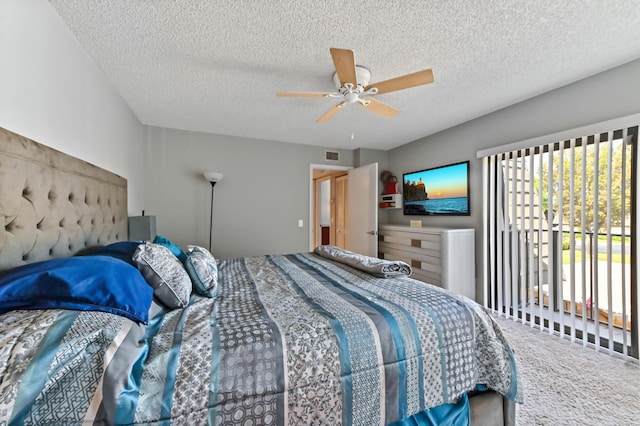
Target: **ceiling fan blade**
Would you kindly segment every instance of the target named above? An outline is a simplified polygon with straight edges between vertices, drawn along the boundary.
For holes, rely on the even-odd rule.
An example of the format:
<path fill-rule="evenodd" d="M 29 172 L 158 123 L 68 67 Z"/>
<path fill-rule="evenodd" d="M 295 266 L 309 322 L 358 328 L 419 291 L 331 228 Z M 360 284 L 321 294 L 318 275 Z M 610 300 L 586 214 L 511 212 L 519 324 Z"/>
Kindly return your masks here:
<path fill-rule="evenodd" d="M 333 106 L 322 116 L 318 119 L 317 118 L 316 123 L 325 122 L 329 120 L 347 104 L 347 102 L 341 102 Z"/>
<path fill-rule="evenodd" d="M 381 94 L 426 84 L 432 83 L 434 80 L 432 69 L 425 70 L 387 80 L 369 85 L 365 87 L 365 91 L 373 87 L 377 88 L 378 90 L 377 94 Z"/>
<path fill-rule="evenodd" d="M 330 52 L 333 60 L 336 71 L 342 87 L 346 83 L 352 83 L 356 88 L 357 82 L 354 54 L 352 50 L 334 48 L 330 48 Z"/>
<path fill-rule="evenodd" d="M 400 112 L 398 110 L 371 97 L 363 99 L 364 103 L 359 103 L 360 106 L 368 110 L 386 118 L 391 118 Z"/>
<path fill-rule="evenodd" d="M 322 92 L 276 92 L 276 96 L 279 97 L 328 97 L 330 93 Z"/>

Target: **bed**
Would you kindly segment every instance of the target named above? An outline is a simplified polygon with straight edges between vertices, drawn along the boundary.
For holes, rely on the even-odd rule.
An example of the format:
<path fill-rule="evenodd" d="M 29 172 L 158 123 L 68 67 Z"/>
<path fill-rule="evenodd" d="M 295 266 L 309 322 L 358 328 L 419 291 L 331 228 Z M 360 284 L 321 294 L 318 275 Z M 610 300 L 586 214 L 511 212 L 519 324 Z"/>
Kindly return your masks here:
<path fill-rule="evenodd" d="M 523 401 L 513 353 L 497 324 L 474 301 L 410 278 L 402 265 L 359 256 L 328 246 L 315 252 L 216 260 L 203 246 L 180 247 L 163 237 L 150 242 L 127 241 L 126 179 L 0 128 L 0 216 L 5 222 L 0 242 L 0 366 L 0 424 L 70 425 L 75 424 L 441 424 L 515 424 L 515 403 Z"/>

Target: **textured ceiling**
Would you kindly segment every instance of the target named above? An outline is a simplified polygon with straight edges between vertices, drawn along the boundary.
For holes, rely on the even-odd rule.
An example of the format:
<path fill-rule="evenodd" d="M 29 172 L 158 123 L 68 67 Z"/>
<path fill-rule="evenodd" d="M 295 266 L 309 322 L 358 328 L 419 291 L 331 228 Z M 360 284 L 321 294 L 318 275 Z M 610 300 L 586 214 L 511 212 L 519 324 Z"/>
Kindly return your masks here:
<path fill-rule="evenodd" d="M 640 1 L 636 0 L 477 0 L 388 0 L 384 1 L 312 0 L 278 1 L 244 0 L 212 1 L 206 0 L 50 0 L 53 7 L 144 124 L 238 136 L 349 149 L 359 148 L 390 149 L 616 66 L 640 57 Z M 276 98 L 275 91 L 333 91 L 333 64 L 329 51 L 330 46 L 354 50 L 357 63 L 370 69 L 372 83 L 428 68 L 433 68 L 435 83 L 377 96 L 378 100 L 401 110 L 394 118 L 385 119 L 352 104 L 327 123 L 314 122 L 337 101 L 330 98 Z"/>

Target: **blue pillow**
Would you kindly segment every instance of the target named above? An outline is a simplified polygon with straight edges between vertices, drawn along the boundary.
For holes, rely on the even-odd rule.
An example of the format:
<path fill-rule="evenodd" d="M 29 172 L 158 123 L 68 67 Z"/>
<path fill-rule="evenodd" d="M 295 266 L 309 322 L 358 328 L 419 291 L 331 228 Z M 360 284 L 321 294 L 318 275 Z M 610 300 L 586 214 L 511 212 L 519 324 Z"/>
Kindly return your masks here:
<path fill-rule="evenodd" d="M 51 260 L 25 265 L 14 269 L 0 278 L 0 314 L 13 310 L 26 309 L 68 309 L 86 311 L 101 311 L 123 316 L 137 322 L 148 324 L 148 311 L 152 303 L 153 290 L 135 267 L 118 259 L 106 256 L 79 256 Z"/>
<path fill-rule="evenodd" d="M 101 255 L 113 257 L 124 261 L 134 266 L 133 255 L 137 248 L 142 242 L 136 241 L 121 241 L 104 246 L 90 253 L 90 255 Z"/>
<path fill-rule="evenodd" d="M 181 247 L 171 241 L 167 238 L 159 235 L 154 238 L 153 243 L 162 245 L 169 249 L 180 261 L 183 265 L 187 259 L 187 255 Z"/>

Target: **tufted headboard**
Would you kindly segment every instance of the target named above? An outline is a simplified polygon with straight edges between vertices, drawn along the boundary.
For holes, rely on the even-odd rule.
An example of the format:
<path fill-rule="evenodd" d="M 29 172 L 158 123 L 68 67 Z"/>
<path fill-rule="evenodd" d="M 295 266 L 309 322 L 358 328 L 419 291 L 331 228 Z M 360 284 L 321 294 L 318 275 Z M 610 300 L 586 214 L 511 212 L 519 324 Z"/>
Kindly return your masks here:
<path fill-rule="evenodd" d="M 27 263 L 72 255 L 89 248 L 127 239 L 127 181 L 122 177 L 4 129 L 0 128 L 0 236 L 0 272 Z"/>

